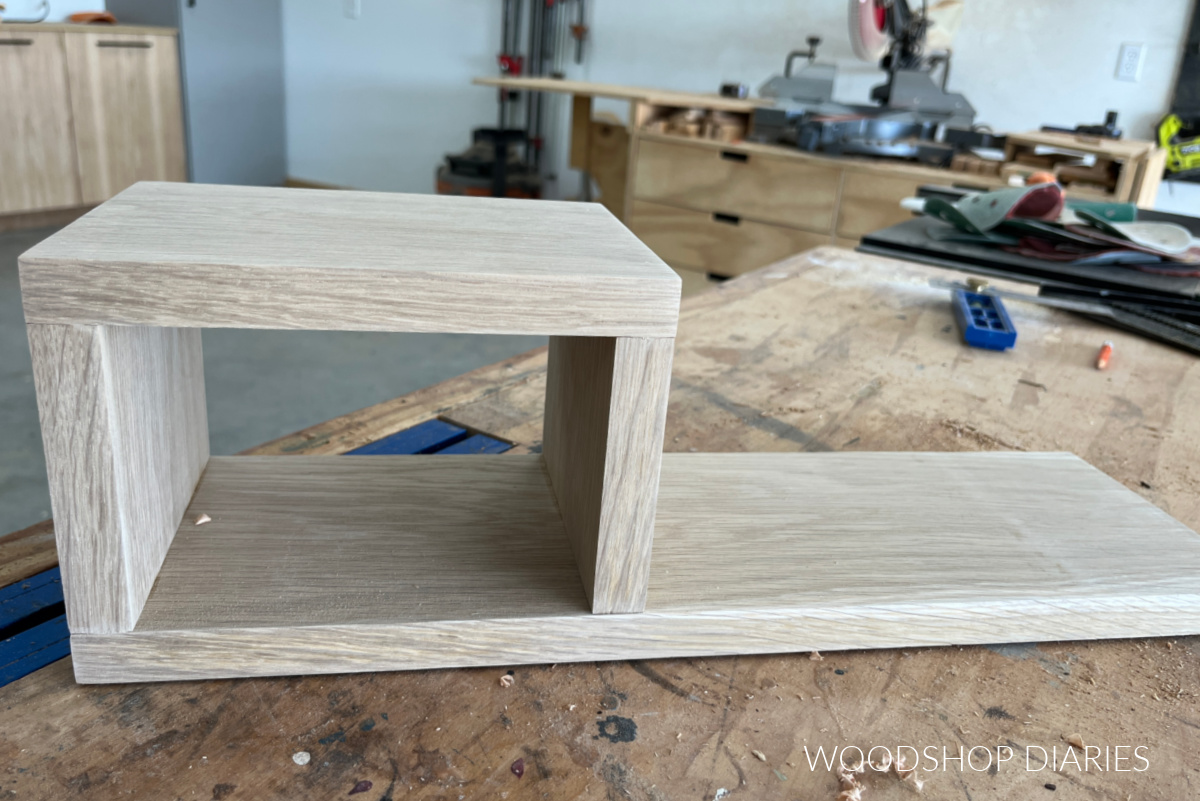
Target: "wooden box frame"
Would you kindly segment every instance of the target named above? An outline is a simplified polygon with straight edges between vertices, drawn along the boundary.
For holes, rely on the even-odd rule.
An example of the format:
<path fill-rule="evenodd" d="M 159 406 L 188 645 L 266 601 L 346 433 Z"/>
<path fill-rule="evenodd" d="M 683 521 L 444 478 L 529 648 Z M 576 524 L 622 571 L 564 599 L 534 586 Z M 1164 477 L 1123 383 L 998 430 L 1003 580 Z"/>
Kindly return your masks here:
<path fill-rule="evenodd" d="M 1200 538 L 1161 511 L 1069 454 L 662 454 L 679 278 L 598 205 L 140 183 L 22 256 L 21 275 L 76 674 L 83 683 L 1064 638 L 1193 633 L 1200 629 Z M 208 454 L 200 328 L 224 327 L 548 334 L 550 338 L 543 453 L 514 456 L 212 457 Z"/>

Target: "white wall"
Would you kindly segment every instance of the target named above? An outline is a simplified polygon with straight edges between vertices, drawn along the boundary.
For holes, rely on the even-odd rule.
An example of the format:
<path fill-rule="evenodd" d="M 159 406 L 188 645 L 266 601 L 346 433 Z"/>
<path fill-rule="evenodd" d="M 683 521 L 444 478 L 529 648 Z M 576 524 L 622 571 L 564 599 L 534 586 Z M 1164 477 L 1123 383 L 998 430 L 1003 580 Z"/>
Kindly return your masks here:
<path fill-rule="evenodd" d="M 46 20 L 54 22 L 63 21 L 71 14 L 79 12 L 105 10 L 105 0 L 49 0 L 50 12 Z M 11 20 L 34 19 L 40 16 L 41 3 L 37 0 L 4 0 L 7 10 L 0 13 L 0 17 Z"/>
<path fill-rule="evenodd" d="M 1102 121 L 1106 110 L 1116 109 L 1130 137 L 1146 138 L 1167 109 L 1189 17 L 1190 0 L 965 0 L 961 27 L 955 40 L 950 89 L 964 93 L 977 109 L 977 121 L 991 124 L 997 130 L 1025 130 L 1048 124 L 1068 125 Z M 822 35 L 821 60 L 837 62 L 839 74 L 835 97 L 846 102 L 866 102 L 870 87 L 882 82 L 882 71 L 853 57 L 847 33 L 847 3 L 842 0 L 765 0 L 755 3 L 697 3 L 692 0 L 596 0 L 594 7 L 594 50 L 582 76 L 596 81 L 658 85 L 697 91 L 714 91 L 721 81 L 740 80 L 756 88 L 770 75 L 781 71 L 787 50 L 805 47 L 806 35 Z M 1147 48 L 1140 83 L 1117 82 L 1114 75 L 1121 42 L 1142 42 Z"/>
<path fill-rule="evenodd" d="M 433 192 L 435 170 L 446 151 L 461 150 L 470 144 L 471 128 L 495 124 L 497 115 L 494 90 L 471 86 L 471 77 L 494 73 L 500 32 L 499 0 L 362 0 L 361 18 L 352 21 L 344 16 L 342 0 L 283 0 L 288 166 L 289 176 L 362 189 Z"/>
<path fill-rule="evenodd" d="M 471 76 L 496 73 L 500 0 L 363 0 L 362 18 L 344 20 L 341 0 L 284 0 L 290 175 L 356 187 L 418 192 L 432 191 L 432 174 L 444 153 L 467 146 L 471 127 L 495 123 L 495 94 L 468 84 Z M 1031 129 L 1045 123 L 1068 125 L 1102 121 L 1106 109 L 1117 109 L 1128 136 L 1147 138 L 1168 104 L 1190 12 L 1190 0 L 967 0 L 956 41 L 951 89 L 965 93 L 978 110 L 978 120 L 1001 130 Z M 882 72 L 853 58 L 847 34 L 845 0 L 764 0 L 742 3 L 689 0 L 590 0 L 591 38 L 585 66 L 568 68 L 570 78 L 711 92 L 723 81 L 743 81 L 755 88 L 782 68 L 785 54 L 812 34 L 823 36 L 822 58 L 839 64 L 838 99 L 865 103 L 869 88 L 881 81 Z M 1113 77 L 1121 42 L 1142 42 L 1148 48 L 1140 83 L 1124 83 Z"/>

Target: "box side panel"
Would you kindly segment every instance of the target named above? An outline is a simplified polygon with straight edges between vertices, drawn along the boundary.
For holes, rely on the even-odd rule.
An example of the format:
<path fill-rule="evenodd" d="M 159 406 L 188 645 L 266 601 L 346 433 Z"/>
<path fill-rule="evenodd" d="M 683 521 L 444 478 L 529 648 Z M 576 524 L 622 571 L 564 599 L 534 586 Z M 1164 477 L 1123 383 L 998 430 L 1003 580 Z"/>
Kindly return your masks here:
<path fill-rule="evenodd" d="M 675 338 L 616 338 L 604 478 L 604 492 L 601 508 L 593 611 L 617 613 L 642 612 L 646 606 L 660 471 Z"/>
<path fill-rule="evenodd" d="M 548 473 L 588 598 L 596 606 L 594 591 L 610 408 L 615 340 L 601 337 L 551 337 L 549 347 L 543 442 L 543 453 Z"/>
<path fill-rule="evenodd" d="M 674 338 L 552 338 L 550 350 L 543 451 L 562 515 L 595 613 L 639 612 L 645 608 L 657 491 Z"/>
<path fill-rule="evenodd" d="M 209 448 L 200 329 L 105 326 L 100 329 L 113 434 L 114 471 L 127 573 L 126 584 L 129 626 L 136 621 L 209 457 Z"/>
<path fill-rule="evenodd" d="M 29 325 L 29 335 L 69 623 L 73 633 L 119 632 L 132 629 L 209 454 L 199 330 L 48 325 Z"/>
<path fill-rule="evenodd" d="M 96 633 L 126 631 L 132 627 L 124 592 L 126 577 L 121 550 L 120 516 L 114 468 L 111 415 L 105 388 L 102 347 L 96 327 L 60 325 L 31 325 L 27 326 L 48 475 L 57 546 L 69 626 L 73 632 Z"/>

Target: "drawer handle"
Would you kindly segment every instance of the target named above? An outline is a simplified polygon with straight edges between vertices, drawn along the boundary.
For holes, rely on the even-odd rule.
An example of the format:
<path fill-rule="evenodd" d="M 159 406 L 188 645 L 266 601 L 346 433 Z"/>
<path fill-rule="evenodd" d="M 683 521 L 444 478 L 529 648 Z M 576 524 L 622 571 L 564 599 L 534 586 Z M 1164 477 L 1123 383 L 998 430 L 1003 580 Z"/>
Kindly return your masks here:
<path fill-rule="evenodd" d="M 720 154 L 722 159 L 736 162 L 745 163 L 749 161 L 749 154 L 734 151 L 724 150 Z"/>
<path fill-rule="evenodd" d="M 716 222 L 735 226 L 740 224 L 740 216 L 716 212 L 715 212 L 712 215 L 713 220 Z"/>
<path fill-rule="evenodd" d="M 153 47 L 153 43 L 146 41 L 128 41 L 102 40 L 97 42 L 97 46 L 103 48 L 149 49 Z"/>
<path fill-rule="evenodd" d="M 0 39 L 0 46 L 31 46 L 33 43 L 33 39 Z"/>

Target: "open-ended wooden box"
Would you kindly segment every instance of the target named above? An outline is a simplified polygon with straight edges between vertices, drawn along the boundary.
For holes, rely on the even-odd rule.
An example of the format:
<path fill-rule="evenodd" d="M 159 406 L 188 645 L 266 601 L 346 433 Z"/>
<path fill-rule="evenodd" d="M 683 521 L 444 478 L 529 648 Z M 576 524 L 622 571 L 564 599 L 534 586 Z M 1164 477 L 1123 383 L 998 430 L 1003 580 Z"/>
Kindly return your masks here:
<path fill-rule="evenodd" d="M 111 682 L 1053 639 L 1189 634 L 1200 631 L 1200 538 L 1166 514 L 1070 454 L 982 453 L 665 454 L 662 450 L 680 279 L 599 205 L 589 204 L 139 183 L 25 254 L 20 265 L 76 675 L 80 682 Z M 206 327 L 547 334 L 551 337 L 543 453 L 513 456 L 209 457 L 199 328 Z"/>

